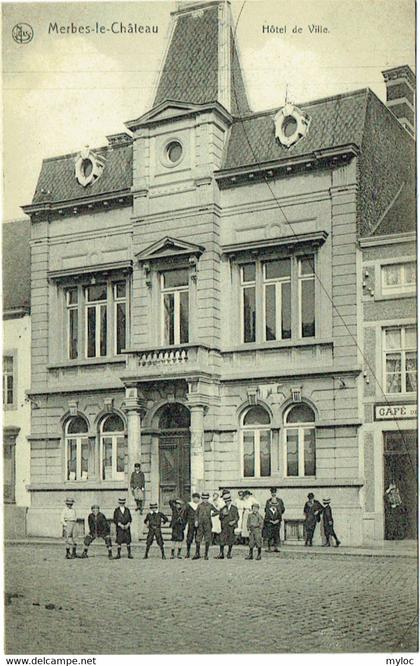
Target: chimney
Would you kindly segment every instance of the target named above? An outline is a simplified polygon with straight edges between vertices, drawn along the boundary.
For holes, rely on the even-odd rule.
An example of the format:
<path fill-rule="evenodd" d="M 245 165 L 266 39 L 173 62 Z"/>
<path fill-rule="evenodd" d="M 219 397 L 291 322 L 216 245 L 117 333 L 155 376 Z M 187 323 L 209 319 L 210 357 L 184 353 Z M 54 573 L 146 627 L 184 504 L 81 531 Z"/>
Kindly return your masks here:
<path fill-rule="evenodd" d="M 415 89 L 416 81 L 415 76 L 411 68 L 407 65 L 386 69 L 382 72 L 386 87 L 386 104 L 405 129 L 409 132 L 411 136 L 415 137 Z"/>

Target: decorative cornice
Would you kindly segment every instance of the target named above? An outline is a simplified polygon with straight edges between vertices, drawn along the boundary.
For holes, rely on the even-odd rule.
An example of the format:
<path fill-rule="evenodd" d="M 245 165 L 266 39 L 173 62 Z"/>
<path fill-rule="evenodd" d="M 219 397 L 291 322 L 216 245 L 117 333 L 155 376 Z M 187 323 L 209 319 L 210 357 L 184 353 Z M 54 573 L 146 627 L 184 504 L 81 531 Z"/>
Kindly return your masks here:
<path fill-rule="evenodd" d="M 57 213 L 61 215 L 75 214 L 92 211 L 100 209 L 103 210 L 111 207 L 127 206 L 132 204 L 132 196 L 131 189 L 126 189 L 115 192 L 109 192 L 98 195 L 56 202 L 48 201 L 21 206 L 24 213 L 31 216 L 33 222 L 40 221 L 45 218 L 43 214 L 50 213 Z"/>
<path fill-rule="evenodd" d="M 283 238 L 265 239 L 231 244 L 222 246 L 222 253 L 229 255 L 234 255 L 240 253 L 248 252 L 254 250 L 263 250 L 272 249 L 280 247 L 294 247 L 298 245 L 309 244 L 314 246 L 318 246 L 324 243 L 328 236 L 327 231 L 317 231 L 317 232 L 281 237 Z"/>
<path fill-rule="evenodd" d="M 137 260 L 140 262 L 147 262 L 165 259 L 169 257 L 180 256 L 194 256 L 199 257 L 206 249 L 202 246 L 167 236 L 154 243 L 135 255 Z"/>
<path fill-rule="evenodd" d="M 231 124 L 232 120 L 232 116 L 226 110 L 219 102 L 215 102 L 208 104 L 192 104 L 184 103 L 172 100 L 166 100 L 161 103 L 137 119 L 128 121 L 124 125 L 133 132 L 141 128 L 148 126 L 153 126 L 157 124 L 175 120 L 184 117 L 192 116 L 208 112 L 216 112 L 226 123 Z M 168 109 L 173 110 L 173 114 L 162 115 Z"/>
<path fill-rule="evenodd" d="M 361 248 L 368 247 L 385 245 L 405 242 L 410 243 L 416 243 L 416 232 L 406 232 L 404 233 L 400 233 L 390 234 L 379 236 L 372 236 L 364 238 L 359 238 L 358 242 Z"/>
<path fill-rule="evenodd" d="M 30 308 L 29 306 L 27 307 L 23 307 L 6 310 L 3 311 L 3 320 L 7 320 L 21 318 L 27 315 L 30 315 Z"/>
<path fill-rule="evenodd" d="M 52 281 L 57 281 L 64 280 L 68 278 L 78 278 L 84 276 L 92 275 L 100 273 L 106 273 L 118 271 L 128 272 L 132 271 L 132 260 L 126 260 L 124 261 L 112 262 L 93 265 L 49 271 L 48 274 L 48 279 Z"/>

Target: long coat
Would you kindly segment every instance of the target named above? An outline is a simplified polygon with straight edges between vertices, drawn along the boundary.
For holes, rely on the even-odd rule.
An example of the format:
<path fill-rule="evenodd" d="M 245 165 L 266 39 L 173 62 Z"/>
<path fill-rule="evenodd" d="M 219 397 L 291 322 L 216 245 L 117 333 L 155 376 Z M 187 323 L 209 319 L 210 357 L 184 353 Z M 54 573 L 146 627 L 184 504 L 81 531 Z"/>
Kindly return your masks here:
<path fill-rule="evenodd" d="M 233 545 L 235 542 L 235 529 L 239 522 L 239 513 L 237 507 L 231 503 L 230 506 L 225 506 L 221 509 L 219 514 L 221 525 L 221 530 L 220 541 L 221 545 Z"/>
<path fill-rule="evenodd" d="M 110 529 L 108 521 L 103 513 L 99 512 L 96 516 L 93 513 L 89 514 L 88 519 L 89 532 L 90 536 L 95 538 L 108 536 L 110 533 Z"/>
<path fill-rule="evenodd" d="M 316 526 L 317 520 L 317 515 L 322 512 L 323 508 L 319 501 L 314 500 L 312 504 L 308 501 L 305 503 L 303 512 L 305 516 L 305 527 L 310 530 L 314 530 Z"/>
<path fill-rule="evenodd" d="M 131 543 L 131 532 L 130 527 L 132 520 L 131 511 L 126 507 L 124 512 L 121 511 L 120 507 L 117 507 L 114 512 L 113 520 L 116 525 L 116 542 L 119 546 L 124 543 L 128 545 Z M 124 529 L 118 525 L 126 526 Z"/>
<path fill-rule="evenodd" d="M 211 543 L 212 533 L 212 520 L 211 522 L 212 515 L 216 515 L 220 512 L 208 501 L 203 501 L 197 507 L 195 519 L 195 524 L 197 528 L 196 539 L 199 544 L 203 540 L 207 543 Z"/>
<path fill-rule="evenodd" d="M 325 536 L 327 537 L 331 536 L 335 534 L 334 529 L 334 522 L 331 507 L 328 505 L 323 508 L 322 515 L 324 530 Z"/>
<path fill-rule="evenodd" d="M 172 529 L 172 536 L 171 534 L 172 541 L 176 541 L 181 542 L 184 540 L 184 532 L 186 524 L 186 510 L 185 506 L 179 506 L 174 500 L 170 500 L 169 504 L 172 511 L 172 515 L 170 525 Z"/>

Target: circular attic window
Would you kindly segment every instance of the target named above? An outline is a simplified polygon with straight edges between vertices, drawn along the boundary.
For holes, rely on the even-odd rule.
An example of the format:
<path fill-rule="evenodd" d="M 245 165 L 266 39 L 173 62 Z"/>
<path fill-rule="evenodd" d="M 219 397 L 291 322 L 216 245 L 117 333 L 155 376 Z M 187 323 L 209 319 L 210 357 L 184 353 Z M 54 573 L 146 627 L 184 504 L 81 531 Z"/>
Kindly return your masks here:
<path fill-rule="evenodd" d="M 82 173 L 85 178 L 87 178 L 91 175 L 93 168 L 93 163 L 91 159 L 87 158 L 86 158 L 82 160 L 81 169 Z"/>
<path fill-rule="evenodd" d="M 286 116 L 283 122 L 282 129 L 285 137 L 289 138 L 290 137 L 294 135 L 298 128 L 298 124 L 296 119 L 293 115 L 290 115 Z"/>
<path fill-rule="evenodd" d="M 183 153 L 182 144 L 178 141 L 171 141 L 166 147 L 166 154 L 168 161 L 172 164 L 178 163 L 181 159 Z"/>

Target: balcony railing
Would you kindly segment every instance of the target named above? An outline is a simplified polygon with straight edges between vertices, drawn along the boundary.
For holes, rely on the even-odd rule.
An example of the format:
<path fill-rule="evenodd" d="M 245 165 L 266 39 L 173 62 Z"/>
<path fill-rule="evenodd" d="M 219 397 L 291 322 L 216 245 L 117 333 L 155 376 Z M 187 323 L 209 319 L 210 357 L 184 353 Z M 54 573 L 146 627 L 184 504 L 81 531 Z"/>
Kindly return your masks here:
<path fill-rule="evenodd" d="M 121 380 L 136 379 L 165 379 L 185 377 L 204 374 L 211 375 L 220 373 L 221 363 L 220 351 L 201 344 L 187 344 L 167 347 L 147 348 L 127 351 L 127 362 L 126 369 L 121 376 Z"/>

